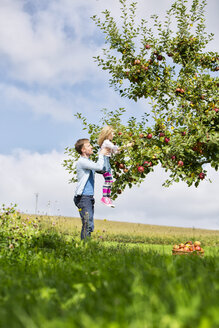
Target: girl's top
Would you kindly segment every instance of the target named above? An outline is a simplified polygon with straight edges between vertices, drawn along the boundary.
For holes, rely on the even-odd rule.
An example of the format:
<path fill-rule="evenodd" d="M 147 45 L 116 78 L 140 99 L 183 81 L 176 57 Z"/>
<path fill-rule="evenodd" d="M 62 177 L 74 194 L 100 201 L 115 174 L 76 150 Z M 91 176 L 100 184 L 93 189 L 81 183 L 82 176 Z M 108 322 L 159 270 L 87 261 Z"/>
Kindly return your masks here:
<path fill-rule="evenodd" d="M 119 147 L 113 144 L 110 140 L 107 139 L 106 138 L 101 146 L 101 149 L 108 148 L 110 149 L 110 153 L 108 155 L 104 155 L 106 156 L 111 157 L 112 154 L 115 154 L 119 152 Z"/>

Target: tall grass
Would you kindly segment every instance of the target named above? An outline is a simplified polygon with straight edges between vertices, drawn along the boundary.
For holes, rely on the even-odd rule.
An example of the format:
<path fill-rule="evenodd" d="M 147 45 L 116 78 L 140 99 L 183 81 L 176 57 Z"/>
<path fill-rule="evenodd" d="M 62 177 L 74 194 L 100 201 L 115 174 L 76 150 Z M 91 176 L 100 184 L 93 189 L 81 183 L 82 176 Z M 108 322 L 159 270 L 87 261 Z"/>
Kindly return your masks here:
<path fill-rule="evenodd" d="M 219 247 L 208 246 L 204 257 L 194 256 L 171 256 L 171 245 L 165 245 L 165 241 L 170 237 L 164 234 L 161 245 L 148 244 L 124 243 L 98 238 L 98 232 L 94 239 L 81 242 L 75 229 L 75 235 L 70 231 L 61 232 L 56 218 L 46 220 L 34 218 L 34 223 L 30 220 L 15 213 L 10 213 L 3 216 L 4 225 L 0 225 L 0 327 L 21 328 L 103 328 L 215 328 L 219 327 Z M 119 236 L 118 232 L 114 235 Z"/>

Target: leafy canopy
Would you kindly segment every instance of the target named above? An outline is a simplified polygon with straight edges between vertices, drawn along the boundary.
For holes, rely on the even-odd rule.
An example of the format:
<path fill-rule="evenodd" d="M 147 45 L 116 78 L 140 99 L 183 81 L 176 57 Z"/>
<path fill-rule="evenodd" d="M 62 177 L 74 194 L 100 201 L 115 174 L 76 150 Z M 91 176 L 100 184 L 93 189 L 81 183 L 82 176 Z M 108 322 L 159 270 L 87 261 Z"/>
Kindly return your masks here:
<path fill-rule="evenodd" d="M 173 182 L 184 181 L 190 186 L 194 184 L 198 186 L 200 181 L 204 179 L 206 175 L 205 164 L 209 164 L 217 170 L 219 159 L 219 114 L 218 91 L 219 81 L 216 75 L 219 68 L 219 53 L 205 51 L 207 45 L 213 38 L 213 34 L 207 35 L 204 15 L 206 4 L 205 0 L 193 0 L 190 8 L 186 0 L 176 0 L 167 12 L 163 24 L 156 15 L 151 16 L 153 28 L 145 19 L 141 19 L 140 24 L 136 25 L 136 11 L 137 3 L 132 3 L 128 6 L 128 0 L 119 0 L 121 4 L 121 19 L 119 26 L 108 9 L 103 12 L 103 19 L 93 15 L 92 19 L 106 36 L 106 45 L 101 56 L 95 57 L 96 62 L 103 70 L 107 70 L 110 75 L 109 83 L 121 97 L 127 97 L 136 101 L 142 98 L 149 99 L 151 107 L 150 113 L 144 115 L 139 122 L 133 115 L 126 124 L 122 123 L 122 116 L 125 110 L 121 108 L 114 111 L 103 110 L 103 116 L 98 124 L 91 124 L 79 113 L 75 114 L 90 136 L 90 140 L 94 148 L 94 159 L 97 155 L 97 136 L 103 126 L 110 123 L 115 129 L 116 133 L 114 140 L 117 145 L 124 145 L 132 140 L 133 146 L 117 154 L 111 161 L 115 182 L 113 188 L 113 197 L 116 198 L 126 187 L 143 181 L 154 166 L 160 164 L 169 173 L 169 177 L 163 185 L 168 186 Z M 75 174 L 75 163 L 77 156 L 73 148 L 67 147 L 66 152 L 68 157 L 63 164 L 70 174 Z M 172 30 L 172 22 L 176 22 L 176 27 Z M 74 175 L 71 181 L 76 181 Z"/>

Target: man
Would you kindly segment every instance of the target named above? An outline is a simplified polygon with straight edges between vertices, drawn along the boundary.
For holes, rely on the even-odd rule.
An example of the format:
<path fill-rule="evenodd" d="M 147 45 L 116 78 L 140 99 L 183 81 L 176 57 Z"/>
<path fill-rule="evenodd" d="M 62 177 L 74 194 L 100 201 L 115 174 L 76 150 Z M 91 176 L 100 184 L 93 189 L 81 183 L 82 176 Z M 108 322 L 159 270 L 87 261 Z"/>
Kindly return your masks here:
<path fill-rule="evenodd" d="M 94 202 L 95 204 L 94 195 L 94 177 L 95 171 L 102 171 L 104 167 L 104 155 L 108 154 L 108 150 L 106 149 L 101 150 L 99 154 L 98 161 L 96 162 L 91 161 L 89 158 L 93 153 L 93 149 L 88 139 L 79 139 L 75 144 L 75 150 L 81 155 L 76 165 L 77 175 L 77 183 L 74 200 L 75 205 L 78 207 L 82 222 L 81 238 L 82 240 L 86 238 L 91 236 L 91 234 L 94 230 L 94 218 L 93 220 L 94 212 Z"/>

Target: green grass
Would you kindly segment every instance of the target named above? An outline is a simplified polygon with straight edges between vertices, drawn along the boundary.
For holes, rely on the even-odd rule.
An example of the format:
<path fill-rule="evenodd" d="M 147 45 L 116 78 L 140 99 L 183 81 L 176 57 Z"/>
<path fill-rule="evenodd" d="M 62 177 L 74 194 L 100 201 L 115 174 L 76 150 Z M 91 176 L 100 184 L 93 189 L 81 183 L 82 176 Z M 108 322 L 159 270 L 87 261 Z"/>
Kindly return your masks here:
<path fill-rule="evenodd" d="M 34 242 L 29 250 L 21 249 L 0 258 L 0 326 L 13 328 L 26 327 L 65 327 L 166 327 L 185 327 L 216 328 L 219 324 L 218 310 L 219 288 L 219 254 L 218 249 L 208 248 L 208 255 L 203 258 L 196 256 L 172 256 L 170 247 L 161 245 L 125 245 L 117 243 L 91 241 L 86 243 L 67 242 L 64 238 L 54 235 L 47 234 Z"/>
<path fill-rule="evenodd" d="M 60 233 L 57 228 L 34 228 L 28 220 L 24 221 L 15 215 L 13 226 L 20 224 L 19 229 L 10 229 L 10 215 L 5 215 L 8 230 L 0 230 L 0 327 L 7 328 L 96 328 L 191 328 L 219 328 L 219 248 L 215 246 L 204 246 L 205 253 L 204 257 L 189 255 L 174 256 L 171 254 L 172 246 L 168 241 L 170 236 L 164 235 L 159 244 L 138 242 L 131 238 L 136 235 L 129 235 L 130 240 L 135 242 L 127 242 L 121 237 L 122 242 L 115 241 L 115 237 L 110 240 L 110 234 L 100 240 L 98 232 L 91 241 L 80 242 L 78 235 Z M 7 244 L 14 243 L 15 247 L 10 250 Z M 17 241 L 12 237 L 16 234 Z M 23 222 L 28 225 L 23 228 Z M 22 234 L 22 240 L 19 239 Z"/>

